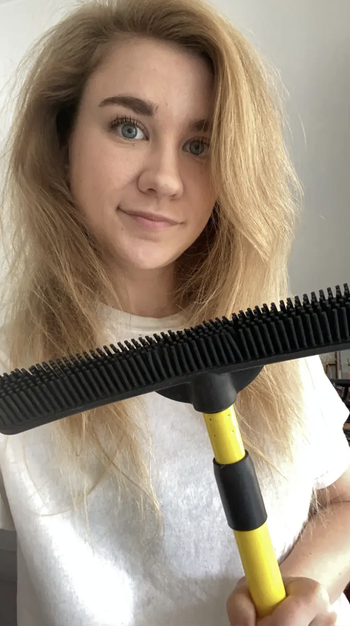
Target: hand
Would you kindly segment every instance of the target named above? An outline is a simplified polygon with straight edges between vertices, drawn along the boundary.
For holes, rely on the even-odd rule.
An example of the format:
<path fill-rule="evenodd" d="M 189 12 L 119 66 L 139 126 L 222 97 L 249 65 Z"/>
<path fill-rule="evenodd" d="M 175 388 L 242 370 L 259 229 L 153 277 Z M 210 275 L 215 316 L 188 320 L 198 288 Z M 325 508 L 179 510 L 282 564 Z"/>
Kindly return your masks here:
<path fill-rule="evenodd" d="M 337 616 L 332 610 L 328 594 L 325 588 L 315 581 L 307 578 L 297 578 L 283 578 L 287 596 L 278 606 L 270 616 L 260 619 L 258 617 L 247 586 L 245 578 L 241 579 L 227 601 L 227 612 L 231 626 L 336 626 Z"/>

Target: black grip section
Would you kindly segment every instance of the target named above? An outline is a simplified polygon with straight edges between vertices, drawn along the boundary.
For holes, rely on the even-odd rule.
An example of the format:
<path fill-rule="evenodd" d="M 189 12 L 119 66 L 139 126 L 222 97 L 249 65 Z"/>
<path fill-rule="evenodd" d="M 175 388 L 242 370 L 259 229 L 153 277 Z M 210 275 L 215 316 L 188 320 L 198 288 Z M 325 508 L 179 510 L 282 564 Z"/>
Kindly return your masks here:
<path fill-rule="evenodd" d="M 248 452 L 242 460 L 232 464 L 224 465 L 219 465 L 214 458 L 214 471 L 216 480 L 229 527 L 234 530 L 243 531 L 249 531 L 260 527 L 267 521 L 267 515 L 254 467 Z"/>

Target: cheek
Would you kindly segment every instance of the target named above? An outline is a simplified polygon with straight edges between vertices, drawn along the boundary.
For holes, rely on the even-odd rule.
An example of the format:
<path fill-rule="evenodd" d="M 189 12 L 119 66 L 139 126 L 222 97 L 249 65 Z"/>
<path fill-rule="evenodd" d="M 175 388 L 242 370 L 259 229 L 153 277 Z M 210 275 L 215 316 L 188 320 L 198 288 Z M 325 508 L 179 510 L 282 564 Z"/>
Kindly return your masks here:
<path fill-rule="evenodd" d="M 79 126 L 73 141 L 71 153 L 73 161 L 73 174 L 77 185 L 86 187 L 90 186 L 99 187 L 104 187 L 109 184 L 116 186 L 121 185 L 128 181 L 133 174 L 136 165 L 135 160 L 135 155 L 133 150 L 126 150 L 114 140 L 112 136 L 107 132 L 102 132 L 100 128 L 93 127 L 83 131 Z"/>
<path fill-rule="evenodd" d="M 213 189 L 208 182 L 203 180 L 199 186 L 196 195 L 195 200 L 191 205 L 196 208 L 194 210 L 195 216 L 195 220 L 199 228 L 204 228 L 208 221 L 213 211 L 216 200 L 216 195 L 213 191 Z"/>
<path fill-rule="evenodd" d="M 94 150 L 87 142 L 75 152 L 71 170 L 71 189 L 74 196 L 84 211 L 88 215 L 99 213 L 104 210 L 118 205 L 122 191 L 135 179 L 137 167 L 135 160 L 119 154 L 118 150 L 109 144 L 96 148 L 97 142 L 93 140 Z"/>

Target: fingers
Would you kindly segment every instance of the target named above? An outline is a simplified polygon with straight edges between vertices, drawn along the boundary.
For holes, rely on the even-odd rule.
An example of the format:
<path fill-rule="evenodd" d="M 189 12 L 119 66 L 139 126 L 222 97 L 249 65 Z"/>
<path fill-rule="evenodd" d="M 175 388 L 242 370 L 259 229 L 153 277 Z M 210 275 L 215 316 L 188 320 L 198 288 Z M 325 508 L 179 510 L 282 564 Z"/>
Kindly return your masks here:
<path fill-rule="evenodd" d="M 335 612 L 331 612 L 326 615 L 320 616 L 319 616 L 314 620 L 311 622 L 310 626 L 336 626 L 337 619 L 337 615 Z"/>
<path fill-rule="evenodd" d="M 227 612 L 231 626 L 256 626 L 257 618 L 257 614 L 250 594 L 244 582 L 240 582 L 237 586 L 229 598 L 226 605 Z"/>
<path fill-rule="evenodd" d="M 298 602 L 294 597 L 287 597 L 274 611 L 271 615 L 263 619 L 259 622 L 259 626 L 310 626 L 311 621 L 316 614 L 306 606 L 298 598 Z"/>
<path fill-rule="evenodd" d="M 259 626 L 335 626 L 336 622 L 336 616 L 332 611 L 328 595 L 324 588 L 313 580 L 307 579 L 294 579 L 289 582 L 286 578 L 285 583 L 287 593 L 287 597 L 274 611 L 272 615 L 263 619 L 259 622 Z"/>
<path fill-rule="evenodd" d="M 280 606 L 276 608 L 272 615 L 265 618 L 258 622 L 258 626 L 336 626 L 337 616 L 334 612 L 329 612 L 325 609 L 325 613 L 318 613 L 315 618 L 315 612 L 307 608 L 304 603 L 300 603 L 291 597 L 287 597 Z"/>
<path fill-rule="evenodd" d="M 315 581 L 307 578 L 284 578 L 287 595 L 286 599 L 277 606 L 271 615 L 262 619 L 258 619 L 255 608 L 244 578 L 240 580 L 227 602 L 227 612 L 231 626 L 336 626 L 337 616 L 332 610 L 328 594 L 325 588 Z"/>

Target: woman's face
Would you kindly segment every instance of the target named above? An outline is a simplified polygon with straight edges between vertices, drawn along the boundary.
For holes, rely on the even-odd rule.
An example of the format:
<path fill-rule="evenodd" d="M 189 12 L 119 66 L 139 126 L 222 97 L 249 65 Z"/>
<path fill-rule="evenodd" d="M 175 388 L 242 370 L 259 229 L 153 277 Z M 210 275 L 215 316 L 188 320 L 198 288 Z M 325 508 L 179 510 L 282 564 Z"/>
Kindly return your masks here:
<path fill-rule="evenodd" d="M 70 182 L 72 194 L 106 252 L 106 256 L 116 269 L 150 270 L 168 267 L 197 239 L 209 220 L 216 199 L 210 182 L 208 151 L 212 103 L 213 78 L 205 62 L 175 44 L 144 38 L 132 38 L 118 43 L 109 58 L 90 79 L 84 92 L 75 129 L 69 146 Z"/>

